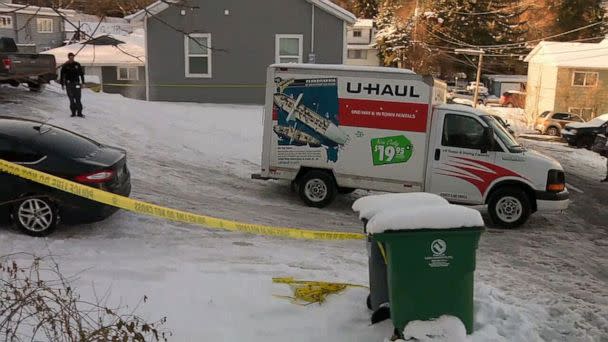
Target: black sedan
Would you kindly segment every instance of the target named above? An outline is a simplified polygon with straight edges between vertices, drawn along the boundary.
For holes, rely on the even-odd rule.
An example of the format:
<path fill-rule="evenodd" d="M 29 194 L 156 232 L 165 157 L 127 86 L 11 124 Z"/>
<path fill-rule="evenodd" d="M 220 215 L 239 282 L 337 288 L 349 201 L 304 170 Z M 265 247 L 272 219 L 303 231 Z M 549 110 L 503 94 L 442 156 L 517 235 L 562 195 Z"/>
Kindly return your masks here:
<path fill-rule="evenodd" d="M 18 164 L 92 187 L 121 195 L 128 196 L 131 190 L 130 174 L 126 162 L 126 154 L 124 150 L 100 144 L 92 140 L 67 130 L 40 122 L 11 118 L 0 117 L 0 159 Z M 60 220 L 67 223 L 86 223 L 100 221 L 112 215 L 118 209 L 82 198 L 5 173 L 0 172 L 0 219 L 10 219 L 21 231 L 33 236 L 44 236 L 50 234 L 56 227 Z"/>
<path fill-rule="evenodd" d="M 563 138 L 567 141 L 570 146 L 583 147 L 591 149 L 597 134 L 602 134 L 606 133 L 608 126 L 608 114 L 603 114 L 587 122 L 567 124 L 561 133 Z"/>

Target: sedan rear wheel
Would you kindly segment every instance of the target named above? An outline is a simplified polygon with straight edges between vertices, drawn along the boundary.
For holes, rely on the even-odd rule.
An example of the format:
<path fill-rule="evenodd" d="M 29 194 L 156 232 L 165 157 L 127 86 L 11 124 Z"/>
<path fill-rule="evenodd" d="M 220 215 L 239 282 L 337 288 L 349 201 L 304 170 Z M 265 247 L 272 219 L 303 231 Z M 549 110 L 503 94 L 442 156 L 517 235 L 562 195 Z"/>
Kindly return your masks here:
<path fill-rule="evenodd" d="M 21 201 L 13 210 L 13 218 L 16 225 L 22 232 L 32 236 L 46 236 L 53 232 L 57 226 L 58 220 L 57 210 L 50 199 L 41 197 L 33 197 Z"/>

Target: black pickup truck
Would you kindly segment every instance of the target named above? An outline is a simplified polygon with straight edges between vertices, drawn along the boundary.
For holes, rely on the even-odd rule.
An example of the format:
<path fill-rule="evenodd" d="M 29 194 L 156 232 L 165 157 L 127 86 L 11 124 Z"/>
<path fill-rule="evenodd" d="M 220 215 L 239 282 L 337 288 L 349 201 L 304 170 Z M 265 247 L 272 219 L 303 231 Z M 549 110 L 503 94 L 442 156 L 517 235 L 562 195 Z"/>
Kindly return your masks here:
<path fill-rule="evenodd" d="M 0 37 L 0 84 L 9 84 L 16 87 L 23 83 L 27 85 L 31 91 L 41 91 L 44 85 L 57 78 L 57 73 L 55 57 L 52 55 L 19 53 L 16 43 L 12 38 Z"/>

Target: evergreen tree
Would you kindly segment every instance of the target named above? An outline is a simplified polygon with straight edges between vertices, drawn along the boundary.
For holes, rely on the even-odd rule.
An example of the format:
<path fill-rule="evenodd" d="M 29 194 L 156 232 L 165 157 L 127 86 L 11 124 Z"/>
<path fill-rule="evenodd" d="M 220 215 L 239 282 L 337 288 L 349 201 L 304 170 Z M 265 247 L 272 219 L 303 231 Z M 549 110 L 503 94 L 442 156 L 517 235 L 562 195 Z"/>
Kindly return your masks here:
<path fill-rule="evenodd" d="M 360 18 L 364 18 L 369 19 L 374 18 L 378 14 L 379 0 L 352 0 L 351 5 L 355 15 L 356 15 Z"/>
<path fill-rule="evenodd" d="M 568 41 L 601 36 L 606 34 L 607 26 L 604 18 L 605 14 L 602 0 L 570 0 L 566 1 L 560 0 L 549 0 L 547 4 L 549 8 L 553 8 L 556 13 L 556 19 L 552 28 L 552 34 L 558 34 L 570 31 L 596 23 L 602 23 L 588 28 L 574 32 L 556 38 L 553 40 Z"/>
<path fill-rule="evenodd" d="M 518 0 L 437 0 L 432 3 L 430 10 L 437 21 L 428 25 L 430 45 L 439 46 L 443 54 L 451 54 L 455 48 L 483 48 L 489 55 L 502 55 L 485 58 L 485 70 L 495 73 L 523 72 L 525 65 L 518 59 L 522 54 L 526 54 L 529 50 L 525 44 L 526 36 L 528 29 L 528 23 L 522 19 L 529 6 Z M 452 65 L 461 63 L 452 61 Z M 448 59 L 453 61 L 453 57 Z M 463 63 L 467 63 L 465 58 Z"/>

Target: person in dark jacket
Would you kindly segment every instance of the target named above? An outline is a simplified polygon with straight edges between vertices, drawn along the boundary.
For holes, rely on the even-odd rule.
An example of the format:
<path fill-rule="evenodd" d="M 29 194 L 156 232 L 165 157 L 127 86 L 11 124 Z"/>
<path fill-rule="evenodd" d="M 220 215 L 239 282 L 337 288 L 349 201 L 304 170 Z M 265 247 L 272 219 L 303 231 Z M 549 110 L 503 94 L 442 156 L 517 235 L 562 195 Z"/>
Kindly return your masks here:
<path fill-rule="evenodd" d="M 608 182 L 608 141 L 607 141 L 605 146 L 604 147 L 604 151 L 603 156 L 607 158 L 606 169 L 606 178 L 605 178 L 600 182 Z M 607 127 L 605 132 L 604 134 L 608 139 L 608 127 Z"/>
<path fill-rule="evenodd" d="M 75 61 L 75 56 L 73 53 L 69 53 L 67 62 L 63 64 L 60 74 L 60 84 L 62 85 L 62 89 L 67 89 L 67 94 L 70 101 L 70 109 L 73 117 L 77 116 L 80 117 L 84 117 L 83 112 L 83 106 L 81 102 L 81 94 L 82 86 L 84 83 L 84 71 L 80 63 Z"/>

